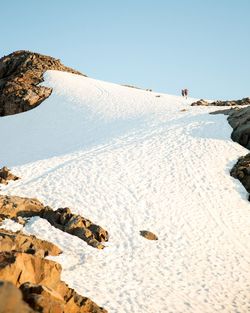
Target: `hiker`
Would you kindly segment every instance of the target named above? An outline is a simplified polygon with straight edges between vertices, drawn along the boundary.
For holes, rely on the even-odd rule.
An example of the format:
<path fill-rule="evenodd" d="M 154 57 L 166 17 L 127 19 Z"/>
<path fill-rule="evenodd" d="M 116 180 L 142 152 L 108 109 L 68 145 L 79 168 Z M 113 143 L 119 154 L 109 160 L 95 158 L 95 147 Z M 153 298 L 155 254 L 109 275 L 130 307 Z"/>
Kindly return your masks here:
<path fill-rule="evenodd" d="M 184 95 L 186 98 L 187 100 L 188 94 L 188 89 L 184 89 Z"/>
<path fill-rule="evenodd" d="M 184 89 L 181 90 L 182 97 L 186 96 L 185 95 Z"/>

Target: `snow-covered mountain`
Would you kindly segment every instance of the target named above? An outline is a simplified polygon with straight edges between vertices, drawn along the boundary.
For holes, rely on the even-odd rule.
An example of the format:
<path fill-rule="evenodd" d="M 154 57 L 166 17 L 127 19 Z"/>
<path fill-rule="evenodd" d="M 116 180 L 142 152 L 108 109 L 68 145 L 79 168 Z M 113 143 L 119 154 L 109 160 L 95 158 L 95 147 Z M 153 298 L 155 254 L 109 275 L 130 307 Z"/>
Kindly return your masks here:
<path fill-rule="evenodd" d="M 80 293 L 89 297 L 112 313 L 223 312 L 245 312 L 249 311 L 250 213 L 246 192 L 239 182 L 230 177 L 229 171 L 237 158 L 247 150 L 230 140 L 231 130 L 224 115 L 209 115 L 217 108 L 199 107 L 189 107 L 193 100 L 116 85 L 73 74 L 56 71 L 47 71 L 43 85 L 53 88 L 52 95 L 36 108 L 27 112 L 0 118 L 0 138 L 1 146 L 0 165 L 11 166 L 14 173 L 23 178 L 2 188 L 1 192 L 14 195 L 34 197 L 55 208 L 65 206 L 101 225 L 109 231 L 110 239 L 105 249 L 101 251 L 94 249 L 79 239 L 54 228 L 47 221 L 33 217 L 24 230 L 41 238 L 54 242 L 62 248 L 63 254 L 55 259 L 61 263 L 63 268 L 63 279 Z M 139 234 L 144 228 L 158 234 L 159 241 L 148 241 Z M 6 227 L 15 228 L 16 224 L 5 222 Z"/>

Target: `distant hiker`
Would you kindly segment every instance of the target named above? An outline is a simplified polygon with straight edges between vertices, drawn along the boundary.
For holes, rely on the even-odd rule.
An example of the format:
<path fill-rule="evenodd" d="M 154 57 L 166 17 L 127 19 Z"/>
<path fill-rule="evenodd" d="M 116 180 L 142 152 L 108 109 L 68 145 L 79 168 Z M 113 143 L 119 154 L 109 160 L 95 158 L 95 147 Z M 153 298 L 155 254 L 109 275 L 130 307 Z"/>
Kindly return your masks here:
<path fill-rule="evenodd" d="M 188 89 L 184 89 L 184 95 L 186 98 L 187 100 L 188 94 Z"/>
<path fill-rule="evenodd" d="M 182 97 L 186 96 L 185 95 L 184 89 L 181 90 Z"/>

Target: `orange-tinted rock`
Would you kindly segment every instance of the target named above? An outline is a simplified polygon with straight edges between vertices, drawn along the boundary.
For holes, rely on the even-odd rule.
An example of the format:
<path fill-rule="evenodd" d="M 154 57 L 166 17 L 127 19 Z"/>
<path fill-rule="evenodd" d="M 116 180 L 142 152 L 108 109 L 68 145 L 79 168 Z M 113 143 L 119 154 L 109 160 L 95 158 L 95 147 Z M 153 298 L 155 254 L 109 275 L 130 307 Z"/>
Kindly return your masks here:
<path fill-rule="evenodd" d="M 7 281 L 0 281 L 0 313 L 34 313 L 33 309 L 25 302 L 23 300 L 21 291 L 15 286 L 11 283 Z"/>
<path fill-rule="evenodd" d="M 158 240 L 158 237 L 153 233 L 149 231 L 143 230 L 141 232 L 140 230 L 140 235 L 149 240 Z"/>
<path fill-rule="evenodd" d="M 50 222 L 50 224 L 59 229 L 66 232 L 76 236 L 82 239 L 92 246 L 99 249 L 104 249 L 102 242 L 108 241 L 108 232 L 101 227 L 93 223 L 89 220 L 84 218 L 79 215 L 73 214 L 69 208 L 60 208 L 55 211 L 49 207 L 45 207 L 41 216 Z"/>
<path fill-rule="evenodd" d="M 2 252 L 8 252 L 12 251 L 23 252 L 36 255 L 42 257 L 50 255 L 55 256 L 60 254 L 61 250 L 55 245 L 50 242 L 43 240 L 41 240 L 33 236 L 26 235 L 21 232 L 14 232 L 2 229 L 0 229 L 0 248 Z"/>
<path fill-rule="evenodd" d="M 0 217 L 3 218 L 13 218 L 18 216 L 27 217 L 33 216 L 35 215 L 39 215 L 41 211 L 44 207 L 42 203 L 36 199 L 14 196 L 0 195 Z"/>

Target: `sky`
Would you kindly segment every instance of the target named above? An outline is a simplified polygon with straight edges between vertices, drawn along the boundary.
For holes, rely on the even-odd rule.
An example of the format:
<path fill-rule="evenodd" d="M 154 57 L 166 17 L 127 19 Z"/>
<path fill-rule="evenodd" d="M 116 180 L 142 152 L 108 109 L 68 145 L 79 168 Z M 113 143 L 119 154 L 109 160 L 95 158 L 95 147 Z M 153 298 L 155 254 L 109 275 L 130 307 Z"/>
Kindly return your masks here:
<path fill-rule="evenodd" d="M 190 96 L 199 98 L 212 99 L 239 99 L 250 95 L 250 0 L 114 0 L 24 0 L 0 1 L 0 56 L 6 55 L 16 50 L 29 50 L 59 58 L 66 65 L 81 71 L 91 77 L 102 80 L 122 84 L 130 84 L 160 92 L 179 95 L 182 88 L 188 88 Z"/>

